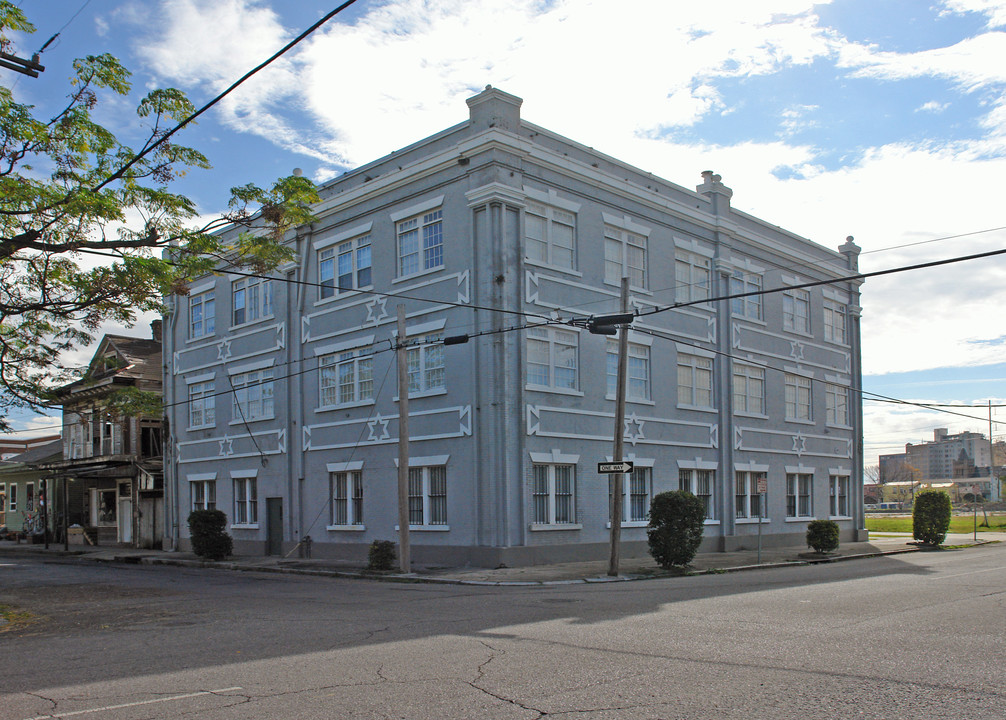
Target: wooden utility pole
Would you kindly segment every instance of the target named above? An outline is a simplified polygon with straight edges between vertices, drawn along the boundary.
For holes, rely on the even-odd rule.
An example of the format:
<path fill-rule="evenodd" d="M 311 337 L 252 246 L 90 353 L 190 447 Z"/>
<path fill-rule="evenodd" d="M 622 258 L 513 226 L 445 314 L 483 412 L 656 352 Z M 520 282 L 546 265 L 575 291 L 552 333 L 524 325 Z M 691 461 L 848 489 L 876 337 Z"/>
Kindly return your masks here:
<path fill-rule="evenodd" d="M 629 326 L 623 323 L 619 330 L 618 360 L 616 386 L 616 405 L 614 435 L 614 445 L 612 461 L 619 464 L 622 460 L 624 441 L 624 426 L 626 395 L 628 340 Z M 617 576 L 619 572 L 620 550 L 620 534 L 623 510 L 623 472 L 610 475 L 612 486 L 610 516 L 611 520 L 610 539 L 610 555 L 608 576 Z M 628 313 L 629 293 L 629 277 L 623 276 L 621 283 L 621 311 L 623 315 Z"/>
<path fill-rule="evenodd" d="M 400 303 L 397 307 L 397 346 L 396 350 L 398 373 L 399 421 L 397 489 L 398 493 L 399 541 L 399 552 L 400 570 L 404 573 L 411 573 L 409 523 L 409 441 L 408 408 L 409 389 L 406 342 L 406 314 L 404 305 Z"/>

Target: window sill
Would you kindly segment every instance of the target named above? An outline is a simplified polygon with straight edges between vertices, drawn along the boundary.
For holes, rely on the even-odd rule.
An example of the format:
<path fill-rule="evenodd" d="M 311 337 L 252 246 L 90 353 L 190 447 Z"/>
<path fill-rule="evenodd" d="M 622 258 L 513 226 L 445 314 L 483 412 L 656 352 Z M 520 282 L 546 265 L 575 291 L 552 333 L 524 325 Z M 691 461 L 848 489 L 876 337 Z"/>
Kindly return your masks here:
<path fill-rule="evenodd" d="M 346 288 L 334 295 L 329 297 L 320 298 L 313 303 L 316 307 L 330 304 L 342 300 L 351 299 L 357 297 L 361 294 L 373 290 L 375 285 L 371 284 L 360 288 Z"/>
<path fill-rule="evenodd" d="M 825 338 L 824 341 L 829 344 L 844 348 L 845 349 L 850 349 L 850 344 L 846 341 L 842 341 Z"/>
<path fill-rule="evenodd" d="M 813 339 L 814 335 L 810 332 L 805 331 L 793 328 L 789 328 L 783 327 L 784 332 L 799 336 L 805 338 L 809 339 Z"/>
<path fill-rule="evenodd" d="M 828 519 L 836 521 L 843 520 L 853 520 L 852 516 L 848 515 L 831 515 Z"/>
<path fill-rule="evenodd" d="M 271 315 L 260 317 L 253 320 L 238 324 L 232 324 L 230 327 L 231 331 L 241 330 L 251 326 L 273 320 L 275 319 L 275 315 L 271 313 Z"/>
<path fill-rule="evenodd" d="M 391 284 L 395 284 L 411 280 L 438 272 L 442 271 L 445 267 L 443 265 L 433 268 L 420 271 L 407 275 L 397 277 L 391 280 Z"/>
<path fill-rule="evenodd" d="M 450 525 L 409 525 L 409 532 L 448 532 L 450 529 Z M 400 526 L 396 524 L 393 529 L 398 533 Z"/>
<path fill-rule="evenodd" d="M 735 412 L 734 415 L 736 417 L 740 417 L 754 419 L 759 419 L 766 420 L 770 419 L 768 415 L 758 413 L 742 412 Z"/>
<path fill-rule="evenodd" d="M 643 528 L 648 527 L 648 522 L 644 520 L 642 521 L 624 521 L 620 524 L 622 528 Z M 609 529 L 611 528 L 611 522 L 607 521 L 605 526 Z"/>
<path fill-rule="evenodd" d="M 732 317 L 734 321 L 740 321 L 745 322 L 764 327 L 767 327 L 767 322 L 759 318 L 755 318 L 744 315 L 734 314 L 732 312 Z"/>
<path fill-rule="evenodd" d="M 566 395 L 580 397 L 584 397 L 584 392 L 576 390 L 564 389 L 529 384 L 525 386 L 525 390 L 528 391 Z"/>
<path fill-rule="evenodd" d="M 759 518 L 735 518 L 735 524 L 742 525 L 755 525 L 759 524 Z M 770 518 L 764 518 L 760 520 L 761 524 L 770 524 L 771 521 Z"/>
<path fill-rule="evenodd" d="M 646 399 L 640 399 L 626 398 L 626 403 L 651 406 L 655 406 L 656 404 L 654 401 Z M 616 401 L 616 396 L 612 395 L 606 395 L 605 399 L 609 401 Z"/>
<path fill-rule="evenodd" d="M 228 425 L 232 426 L 248 424 L 255 422 L 267 421 L 276 419 L 274 414 L 273 416 L 269 416 L 250 418 L 239 418 L 235 420 L 231 420 Z"/>
<path fill-rule="evenodd" d="M 215 422 L 214 424 L 203 425 L 197 426 L 190 426 L 184 429 L 187 432 L 194 432 L 206 430 L 211 430 L 216 428 Z"/>
<path fill-rule="evenodd" d="M 719 520 L 709 519 L 705 519 L 703 524 L 706 526 L 716 526 L 720 525 L 720 521 Z"/>
<path fill-rule="evenodd" d="M 677 404 L 677 409 L 681 410 L 685 410 L 698 412 L 711 413 L 716 413 L 719 411 L 715 408 L 706 406 L 697 406 L 681 404 Z"/>
<path fill-rule="evenodd" d="M 636 286 L 631 284 L 629 289 L 631 293 L 641 294 L 649 296 L 653 296 L 653 292 L 647 289 Z M 621 288 L 621 283 L 615 283 L 605 279 L 604 284 L 614 288 Z"/>
<path fill-rule="evenodd" d="M 370 400 L 365 400 L 334 405 L 323 405 L 314 409 L 315 413 L 328 412 L 361 407 L 372 406 L 376 403 L 374 399 L 368 399 Z"/>
<path fill-rule="evenodd" d="M 787 417 L 785 421 L 788 423 L 804 425 L 809 426 L 815 426 L 816 424 L 814 420 L 800 419 Z"/>
<path fill-rule="evenodd" d="M 529 266 L 570 275 L 580 278 L 584 277 L 582 273 L 574 269 L 557 266 L 528 258 L 525 258 L 525 263 Z"/>
<path fill-rule="evenodd" d="M 801 517 L 787 517 L 785 520 L 786 523 L 807 523 L 812 521 L 816 518 L 812 516 L 805 516 Z"/>
<path fill-rule="evenodd" d="M 190 337 L 185 340 L 186 345 L 190 344 L 207 341 L 211 341 L 215 339 L 215 333 L 210 333 L 202 335 L 195 337 Z"/>
<path fill-rule="evenodd" d="M 446 388 L 439 388 L 437 389 L 418 392 L 410 392 L 408 396 L 410 400 L 419 398 L 439 396 L 448 394 Z M 392 399 L 393 402 L 398 402 L 399 398 L 396 392 Z"/>
<path fill-rule="evenodd" d="M 366 530 L 365 526 L 361 524 L 355 524 L 353 525 L 330 525 L 326 526 L 326 531 L 353 532 L 362 532 Z"/>
<path fill-rule="evenodd" d="M 258 523 L 246 523 L 242 524 L 232 524 L 229 529 L 236 530 L 256 530 L 260 527 Z"/>
<path fill-rule="evenodd" d="M 582 530 L 582 524 L 578 523 L 558 524 L 560 523 L 551 524 L 532 523 L 529 527 L 529 531 L 536 532 L 563 531 L 577 531 Z"/>
<path fill-rule="evenodd" d="M 830 429 L 849 431 L 853 430 L 852 426 L 845 424 L 840 424 L 826 423 L 826 427 Z"/>

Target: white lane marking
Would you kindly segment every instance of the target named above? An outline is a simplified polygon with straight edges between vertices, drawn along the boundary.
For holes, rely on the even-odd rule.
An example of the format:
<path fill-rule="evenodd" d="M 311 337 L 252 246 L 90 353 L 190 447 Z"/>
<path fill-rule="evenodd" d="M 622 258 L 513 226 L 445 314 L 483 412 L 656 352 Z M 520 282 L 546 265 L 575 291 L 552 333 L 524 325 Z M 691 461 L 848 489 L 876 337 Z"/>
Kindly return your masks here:
<path fill-rule="evenodd" d="M 26 720 L 49 720 L 61 718 L 67 718 L 87 714 L 166 702 L 240 690 L 242 687 L 230 687 L 221 689 L 184 694 L 148 700 L 82 710 L 36 716 Z"/>
<path fill-rule="evenodd" d="M 999 567 L 997 568 L 991 568 L 987 569 L 970 571 L 958 574 L 941 576 L 930 578 L 932 580 L 950 579 L 975 574 L 996 571 L 1002 572 L 1003 568 Z"/>

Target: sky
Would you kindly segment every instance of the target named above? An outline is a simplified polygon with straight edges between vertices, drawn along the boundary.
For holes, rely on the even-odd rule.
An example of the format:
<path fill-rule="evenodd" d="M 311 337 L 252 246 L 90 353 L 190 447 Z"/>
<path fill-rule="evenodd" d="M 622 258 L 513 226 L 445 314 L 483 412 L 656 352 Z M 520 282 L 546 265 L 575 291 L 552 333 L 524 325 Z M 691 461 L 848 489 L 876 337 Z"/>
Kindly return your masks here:
<path fill-rule="evenodd" d="M 207 216 L 224 210 L 230 187 L 250 182 L 265 185 L 297 168 L 319 183 L 468 118 L 465 100 L 489 84 L 523 98 L 522 118 L 692 189 L 711 168 L 733 189 L 732 206 L 834 249 L 851 234 L 862 249 L 860 269 L 868 272 L 1006 248 L 1006 214 L 1001 196 L 1006 166 L 1006 0 L 722 0 L 711 4 L 670 0 L 390 0 L 359 0 L 219 104 L 177 139 L 208 154 L 213 170 L 193 172 L 178 185 Z M 52 112 L 65 97 L 72 58 L 110 51 L 134 73 L 132 98 L 98 106 L 96 118 L 125 139 L 143 129 L 128 107 L 152 87 L 180 87 L 200 106 L 334 8 L 337 2 L 261 0 L 21 0 L 37 33 L 14 38 L 23 57 L 60 32 L 40 58 L 46 69 L 37 80 L 0 70 L 0 78 L 20 100 Z M 1006 401 L 1006 269 L 1006 256 L 872 278 L 862 288 L 863 383 L 869 393 L 912 402 L 972 406 Z M 864 403 L 865 464 L 874 465 L 877 454 L 903 451 L 905 443 L 931 439 L 934 427 L 988 433 L 988 408 L 958 409 L 953 414 L 865 399 Z M 53 428 L 51 418 L 13 418 L 17 428 Z M 992 410 L 994 437 L 1006 436 L 1006 407 Z"/>

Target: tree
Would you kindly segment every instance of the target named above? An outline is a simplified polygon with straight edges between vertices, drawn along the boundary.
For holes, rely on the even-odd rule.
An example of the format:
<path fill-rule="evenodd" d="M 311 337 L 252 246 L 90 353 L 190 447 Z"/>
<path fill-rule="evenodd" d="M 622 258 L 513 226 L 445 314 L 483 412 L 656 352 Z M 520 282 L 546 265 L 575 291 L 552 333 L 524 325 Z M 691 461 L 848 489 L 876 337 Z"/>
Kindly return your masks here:
<path fill-rule="evenodd" d="M 0 87 L 0 430 L 10 429 L 5 418 L 12 408 L 42 409 L 52 398 L 52 390 L 72 378 L 72 371 L 57 366 L 59 354 L 91 342 L 93 332 L 106 321 L 130 326 L 141 312 L 163 311 L 162 296 L 186 292 L 187 282 L 223 264 L 253 272 L 266 272 L 293 255 L 282 241 L 287 230 L 311 220 L 309 205 L 319 199 L 313 184 L 303 177 L 283 177 L 267 190 L 251 184 L 232 189 L 228 212 L 206 223 L 196 223 L 197 208 L 189 198 L 168 188 L 190 169 L 211 167 L 203 153 L 168 140 L 173 127 L 193 114 L 195 108 L 179 89 L 154 89 L 139 101 L 136 110 L 143 127 L 141 150 L 135 151 L 93 120 L 92 112 L 101 100 L 130 94 L 129 72 L 112 55 L 104 54 L 75 60 L 67 101 L 54 116 L 40 120 L 33 106 L 16 102 L 9 87 Z M 6 0 L 0 0 L 0 46 L 11 47 L 4 30 L 35 31 L 21 11 Z M 216 232 L 231 224 L 245 229 L 227 245 Z M 161 256 L 170 247 L 170 260 Z"/>

